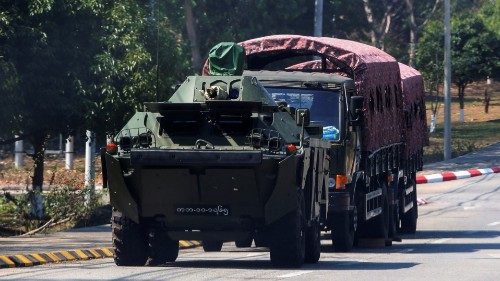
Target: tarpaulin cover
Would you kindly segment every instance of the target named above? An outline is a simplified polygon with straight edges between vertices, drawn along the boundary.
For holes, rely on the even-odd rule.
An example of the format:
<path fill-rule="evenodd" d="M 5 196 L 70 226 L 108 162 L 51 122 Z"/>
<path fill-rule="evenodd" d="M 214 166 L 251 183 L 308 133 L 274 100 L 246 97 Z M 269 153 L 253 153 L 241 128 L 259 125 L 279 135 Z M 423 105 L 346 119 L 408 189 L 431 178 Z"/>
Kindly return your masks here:
<path fill-rule="evenodd" d="M 243 48 L 239 45 L 235 43 L 231 42 L 221 42 L 215 46 L 211 49 L 208 56 L 209 66 L 209 71 L 208 69 L 210 75 L 241 75 L 243 72 L 243 68 L 245 56 L 245 52 Z"/>
<path fill-rule="evenodd" d="M 266 63 L 299 55 L 311 55 L 325 57 L 330 63 L 330 72 L 340 72 L 354 79 L 358 94 L 364 96 L 364 118 L 363 147 L 364 151 L 373 151 L 383 146 L 403 141 L 403 114 L 400 76 L 398 63 L 392 56 L 372 46 L 353 41 L 324 37 L 314 37 L 294 35 L 275 35 L 250 40 L 238 43 L 245 48 L 247 58 L 247 68 L 253 70 L 265 69 Z M 206 62 L 204 73 L 208 73 L 210 62 Z M 291 65 L 285 65 L 282 70 L 285 70 Z"/>
<path fill-rule="evenodd" d="M 404 109 L 408 116 L 409 127 L 406 128 L 405 133 L 405 137 L 407 145 L 406 149 L 407 157 L 417 153 L 426 145 L 428 145 L 428 136 L 426 116 L 424 84 L 420 72 L 411 67 L 401 63 L 399 63 L 401 78 L 402 88 L 404 99 L 403 98 Z"/>

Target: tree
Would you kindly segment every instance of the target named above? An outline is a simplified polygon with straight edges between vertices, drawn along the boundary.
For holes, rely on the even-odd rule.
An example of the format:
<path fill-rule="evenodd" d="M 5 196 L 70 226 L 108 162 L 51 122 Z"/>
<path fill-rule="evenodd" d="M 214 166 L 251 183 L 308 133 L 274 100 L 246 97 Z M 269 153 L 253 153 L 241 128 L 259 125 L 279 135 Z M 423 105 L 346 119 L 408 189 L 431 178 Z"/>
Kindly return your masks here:
<path fill-rule="evenodd" d="M 96 15 L 97 4 L 93 1 L 80 0 L 69 3 L 61 0 L 45 1 L 11 1 L 3 1 L 1 11 L 10 18 L 4 18 L 0 40 L 4 58 L 10 67 L 10 73 L 15 73 L 10 84 L 2 81 L 3 88 L 8 87 L 11 99 L 8 106 L 13 106 L 15 113 L 6 119 L 11 131 L 23 132 L 34 147 L 34 172 L 32 178 L 32 183 L 35 194 L 32 199 L 32 214 L 39 218 L 43 217 L 41 190 L 43 185 L 43 172 L 45 141 L 49 135 L 58 133 L 78 124 L 84 113 L 80 94 L 82 82 L 88 78 L 88 65 L 97 47 L 92 44 L 98 22 Z"/>
<path fill-rule="evenodd" d="M 464 98 L 465 90 L 468 84 L 474 81 L 486 79 L 484 78 L 498 72 L 499 66 L 497 60 L 497 55 L 500 51 L 499 37 L 494 33 L 487 29 L 477 13 L 472 12 L 464 14 L 456 15 L 452 20 L 452 82 L 458 87 L 458 96 L 461 113 L 461 122 L 463 122 Z M 434 63 L 436 53 L 441 59 L 443 56 L 443 41 L 442 34 L 443 26 L 441 21 L 433 21 L 427 25 L 419 42 L 419 46 L 417 52 L 417 63 L 427 79 L 431 79 L 436 76 L 438 72 L 443 72 L 443 65 Z"/>

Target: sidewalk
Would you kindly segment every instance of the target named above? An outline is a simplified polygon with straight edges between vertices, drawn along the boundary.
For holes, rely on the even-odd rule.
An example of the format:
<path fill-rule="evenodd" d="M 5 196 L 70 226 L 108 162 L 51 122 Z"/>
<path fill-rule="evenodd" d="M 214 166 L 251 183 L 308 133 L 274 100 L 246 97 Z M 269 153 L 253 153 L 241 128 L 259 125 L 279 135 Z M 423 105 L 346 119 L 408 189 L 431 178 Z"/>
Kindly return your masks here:
<path fill-rule="evenodd" d="M 107 225 L 74 229 L 62 232 L 47 234 L 39 234 L 28 237 L 0 237 L 0 256 L 46 252 L 54 252 L 66 250 L 111 247 L 111 228 L 109 224 Z"/>
<path fill-rule="evenodd" d="M 435 174 L 448 171 L 462 171 L 472 169 L 482 169 L 500 166 L 500 142 L 499 142 L 478 151 L 474 152 L 455 158 L 445 161 L 427 164 L 423 166 L 423 171 L 417 173 L 417 175 L 428 175 Z"/>

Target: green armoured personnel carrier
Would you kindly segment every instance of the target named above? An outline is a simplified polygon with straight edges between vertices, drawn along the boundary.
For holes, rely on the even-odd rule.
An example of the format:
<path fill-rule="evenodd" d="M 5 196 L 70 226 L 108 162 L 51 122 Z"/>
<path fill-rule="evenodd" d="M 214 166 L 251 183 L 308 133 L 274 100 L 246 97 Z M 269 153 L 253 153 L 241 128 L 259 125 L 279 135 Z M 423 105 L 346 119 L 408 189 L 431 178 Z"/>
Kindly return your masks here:
<path fill-rule="evenodd" d="M 186 79 L 167 102 L 146 103 L 144 111 L 135 114 L 102 152 L 104 181 L 109 186 L 111 203 L 114 209 L 112 218 L 113 240 L 116 265 L 134 265 L 157 264 L 176 261 L 178 253 L 179 240 L 201 240 L 205 251 L 220 251 L 224 242 L 235 241 L 238 246 L 249 246 L 254 239 L 257 245 L 269 247 L 272 264 L 279 266 L 301 266 L 304 262 L 313 263 L 320 259 L 320 219 L 326 216 L 326 209 L 321 207 L 328 199 L 328 142 L 311 136 L 322 132 L 321 128 L 309 122 L 309 110 L 287 106 L 285 102 L 275 102 L 266 90 L 254 76 L 241 76 L 242 49 L 234 44 L 222 44 L 211 54 L 212 66 L 220 66 L 212 72 L 226 75 L 191 76 Z"/>

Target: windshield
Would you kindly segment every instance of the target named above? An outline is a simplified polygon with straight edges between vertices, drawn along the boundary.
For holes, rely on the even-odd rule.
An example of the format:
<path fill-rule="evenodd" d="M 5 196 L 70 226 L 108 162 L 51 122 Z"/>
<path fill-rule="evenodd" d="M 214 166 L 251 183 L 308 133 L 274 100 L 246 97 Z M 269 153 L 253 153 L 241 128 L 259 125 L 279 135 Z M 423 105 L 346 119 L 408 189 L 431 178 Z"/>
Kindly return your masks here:
<path fill-rule="evenodd" d="M 306 108 L 310 110 L 310 118 L 311 122 L 320 123 L 323 127 L 323 138 L 330 140 L 339 140 L 339 125 L 340 113 L 339 109 L 340 103 L 340 95 L 338 91 L 315 89 L 289 88 L 269 87 L 265 87 L 275 101 L 285 101 L 290 107 L 299 108 Z"/>

